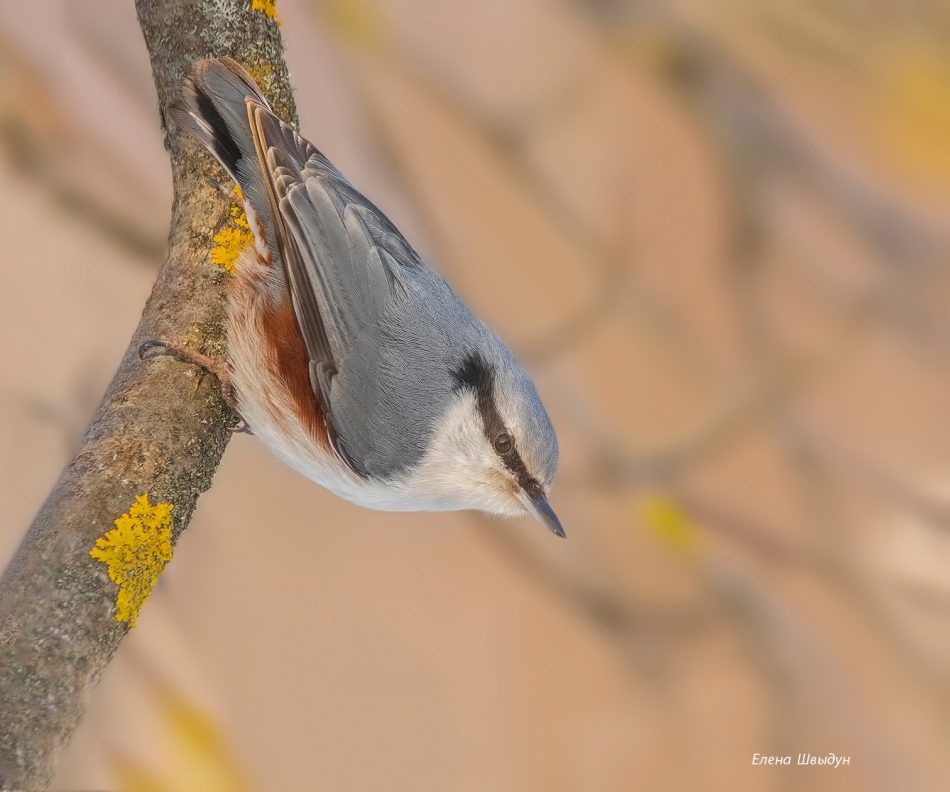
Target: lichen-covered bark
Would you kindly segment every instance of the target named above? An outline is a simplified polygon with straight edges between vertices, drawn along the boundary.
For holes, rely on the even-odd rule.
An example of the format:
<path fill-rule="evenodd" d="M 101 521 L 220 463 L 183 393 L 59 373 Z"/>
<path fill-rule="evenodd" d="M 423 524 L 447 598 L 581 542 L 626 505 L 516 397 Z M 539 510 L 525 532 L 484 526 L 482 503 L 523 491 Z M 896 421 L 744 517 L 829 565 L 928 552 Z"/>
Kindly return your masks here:
<path fill-rule="evenodd" d="M 187 527 L 199 496 L 208 487 L 228 441 L 231 417 L 213 379 L 188 376 L 196 370 L 167 357 L 141 362 L 136 351 L 149 338 L 166 338 L 218 358 L 223 356 L 224 270 L 208 264 L 212 237 L 229 212 L 228 199 L 212 186 L 210 179 L 224 180 L 223 172 L 197 144 L 166 127 L 175 194 L 167 256 L 129 347 L 84 437 L 80 450 L 63 472 L 0 581 L 0 789 L 39 789 L 49 784 L 59 754 L 82 715 L 87 698 L 129 626 L 116 620 L 116 585 L 108 579 L 106 567 L 90 557 L 90 550 L 142 493 L 173 505 L 173 540 Z M 229 55 L 242 62 L 259 81 L 278 114 L 297 122 L 277 22 L 268 14 L 254 9 L 250 0 L 135 0 L 140 22 L 151 58 L 163 126 L 165 108 L 193 63 L 203 57 Z"/>

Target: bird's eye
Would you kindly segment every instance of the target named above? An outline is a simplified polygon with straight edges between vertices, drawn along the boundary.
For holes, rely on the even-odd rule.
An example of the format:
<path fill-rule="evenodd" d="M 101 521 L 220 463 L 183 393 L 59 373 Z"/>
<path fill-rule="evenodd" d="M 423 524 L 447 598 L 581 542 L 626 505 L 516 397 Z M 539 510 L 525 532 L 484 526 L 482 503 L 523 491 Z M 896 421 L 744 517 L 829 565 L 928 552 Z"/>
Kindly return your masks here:
<path fill-rule="evenodd" d="M 505 432 L 501 432 L 493 439 L 493 446 L 497 453 L 504 455 L 510 453 L 513 447 L 513 443 L 509 434 Z"/>

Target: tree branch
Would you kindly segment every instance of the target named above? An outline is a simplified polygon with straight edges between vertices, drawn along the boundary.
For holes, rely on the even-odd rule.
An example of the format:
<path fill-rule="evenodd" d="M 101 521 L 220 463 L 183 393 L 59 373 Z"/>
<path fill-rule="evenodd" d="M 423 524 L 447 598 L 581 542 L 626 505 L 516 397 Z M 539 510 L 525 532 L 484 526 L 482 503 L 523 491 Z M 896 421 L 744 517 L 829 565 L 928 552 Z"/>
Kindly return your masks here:
<path fill-rule="evenodd" d="M 223 172 L 192 140 L 184 140 L 176 129 L 166 128 L 175 193 L 167 257 L 127 350 L 75 456 L 63 472 L 0 581 L 0 789 L 34 789 L 48 786 L 58 757 L 82 715 L 86 700 L 129 626 L 116 620 L 117 587 L 89 552 L 140 494 L 173 505 L 173 543 L 188 525 L 199 495 L 208 488 L 228 441 L 230 416 L 211 378 L 199 379 L 194 368 L 168 359 L 141 362 L 136 351 L 147 338 L 165 338 L 217 357 L 224 354 L 223 314 L 225 273 L 209 264 L 210 239 L 228 214 L 228 202 L 210 182 Z M 277 112 L 294 123 L 296 117 L 276 19 L 245 0 L 136 0 L 137 13 L 150 55 L 164 126 L 164 111 L 195 60 L 228 54 L 243 63 L 258 80 Z"/>

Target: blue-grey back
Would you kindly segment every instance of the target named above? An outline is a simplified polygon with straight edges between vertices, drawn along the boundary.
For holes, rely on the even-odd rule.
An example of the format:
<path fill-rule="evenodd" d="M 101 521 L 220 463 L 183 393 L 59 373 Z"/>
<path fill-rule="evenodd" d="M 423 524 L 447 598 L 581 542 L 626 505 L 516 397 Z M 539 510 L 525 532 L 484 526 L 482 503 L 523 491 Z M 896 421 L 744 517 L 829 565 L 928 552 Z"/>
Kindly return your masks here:
<path fill-rule="evenodd" d="M 477 320 L 440 276 L 418 260 L 411 265 L 394 267 L 395 287 L 390 291 L 373 332 L 366 333 L 342 361 L 331 391 L 333 420 L 347 455 L 360 463 L 369 475 L 386 478 L 402 473 L 420 461 L 436 425 L 458 394 L 452 371 L 457 371 L 470 351 L 501 343 Z"/>

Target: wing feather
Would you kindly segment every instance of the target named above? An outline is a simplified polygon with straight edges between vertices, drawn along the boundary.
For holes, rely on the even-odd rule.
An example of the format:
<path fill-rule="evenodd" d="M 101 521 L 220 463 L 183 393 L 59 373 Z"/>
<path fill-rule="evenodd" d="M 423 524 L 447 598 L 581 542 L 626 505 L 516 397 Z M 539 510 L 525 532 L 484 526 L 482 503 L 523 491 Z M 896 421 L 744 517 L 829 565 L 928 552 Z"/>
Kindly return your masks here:
<path fill-rule="evenodd" d="M 356 472 L 365 472 L 361 459 L 367 455 L 367 438 L 336 437 L 336 423 L 346 424 L 352 432 L 352 405 L 357 402 L 372 406 L 378 398 L 375 374 L 382 345 L 382 320 L 393 303 L 406 295 L 399 270 L 423 266 L 414 250 L 384 214 L 349 183 L 320 152 L 265 108 L 249 99 L 248 109 L 251 132 L 264 178 L 265 190 L 275 220 L 276 236 L 295 313 L 310 359 L 310 379 L 327 410 L 335 447 Z M 334 387 L 339 373 L 344 374 L 341 387 Z M 350 454 L 351 444 L 360 449 Z"/>

